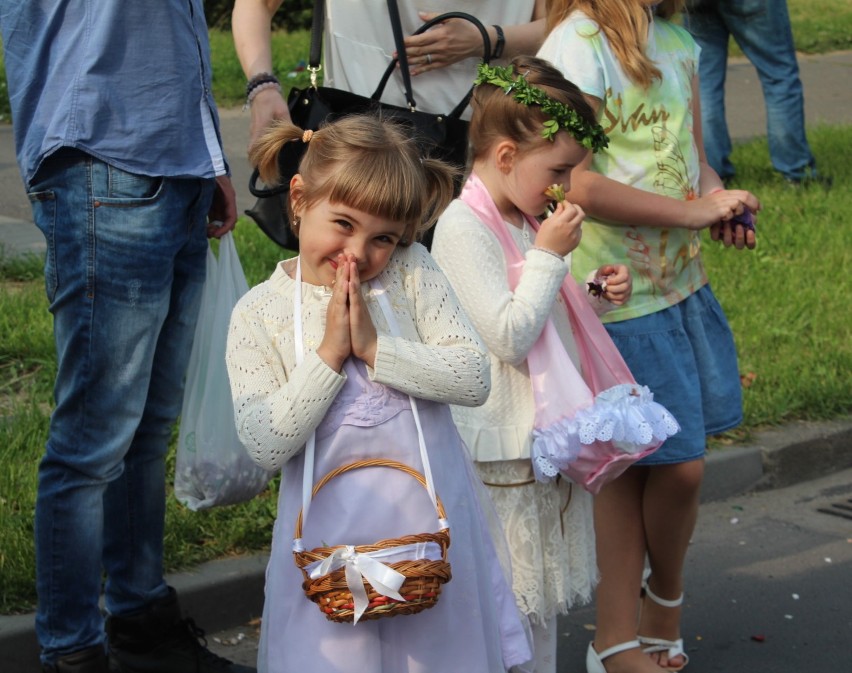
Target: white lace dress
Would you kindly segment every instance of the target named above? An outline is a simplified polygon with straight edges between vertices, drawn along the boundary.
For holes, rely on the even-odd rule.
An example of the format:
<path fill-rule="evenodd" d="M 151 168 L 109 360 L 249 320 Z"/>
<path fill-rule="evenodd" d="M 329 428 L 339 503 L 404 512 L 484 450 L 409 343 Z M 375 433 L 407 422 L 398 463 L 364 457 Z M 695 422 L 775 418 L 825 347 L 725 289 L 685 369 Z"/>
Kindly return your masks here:
<path fill-rule="evenodd" d="M 577 363 L 576 351 L 568 317 L 557 291 L 568 269 L 567 262 L 545 252 L 533 250 L 531 233 L 510 226 L 513 237 L 526 256 L 525 283 L 511 318 L 506 317 L 512 297 L 508 285 L 504 256 L 498 241 L 463 202 L 455 201 L 440 218 L 431 252 L 452 283 L 462 305 L 490 351 L 492 367 L 492 392 L 486 404 L 476 409 L 452 407 L 454 419 L 474 458 L 476 467 L 488 489 L 502 523 L 511 552 L 514 592 L 519 608 L 535 624 L 546 624 L 555 614 L 565 614 L 572 605 L 589 602 L 597 578 L 591 494 L 563 479 L 548 485 L 534 481 L 530 457 L 530 434 L 534 417 L 534 402 L 526 368 L 523 326 L 527 320 L 534 339 L 541 329 L 534 327 L 550 315 L 567 351 Z"/>

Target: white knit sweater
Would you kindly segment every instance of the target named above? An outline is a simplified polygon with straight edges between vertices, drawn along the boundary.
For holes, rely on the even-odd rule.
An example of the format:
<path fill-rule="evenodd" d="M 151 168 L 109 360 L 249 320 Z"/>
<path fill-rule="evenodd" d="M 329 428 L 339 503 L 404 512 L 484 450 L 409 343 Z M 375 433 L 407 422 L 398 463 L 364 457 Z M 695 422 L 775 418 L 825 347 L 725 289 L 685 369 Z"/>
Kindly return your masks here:
<path fill-rule="evenodd" d="M 269 280 L 251 289 L 239 302 L 232 313 L 226 356 L 239 437 L 255 461 L 268 470 L 278 469 L 303 448 L 309 436 L 322 420 L 344 382 L 346 376 L 329 368 L 315 352 L 324 335 L 327 306 L 331 293 L 327 288 L 301 283 L 305 357 L 301 365 L 296 366 L 293 305 L 295 282 L 290 276 L 296 260 L 280 262 Z M 481 405 L 490 391 L 490 365 L 484 346 L 464 314 L 446 278 L 424 247 L 416 243 L 407 248 L 398 248 L 378 279 L 386 290 L 403 337 L 392 337 L 373 292 L 365 284 L 363 294 L 379 336 L 374 370 L 367 367 L 370 379 L 422 399 L 463 406 Z"/>
<path fill-rule="evenodd" d="M 521 240 L 519 230 L 510 229 L 525 254 L 525 264 L 518 286 L 513 291 L 509 286 L 505 255 L 497 238 L 465 202 L 457 199 L 443 213 L 436 228 L 432 245 L 432 254 L 449 279 L 471 321 L 484 341 L 491 359 L 492 392 L 484 406 L 474 409 L 453 407 L 453 418 L 475 461 L 529 459 L 531 446 L 531 431 L 534 426 L 535 406 L 526 360 L 530 350 L 541 334 L 547 319 L 551 318 L 567 351 L 577 366 L 576 346 L 559 288 L 570 269 L 569 259 L 533 248 L 532 242 Z M 594 300 L 595 311 L 607 310 L 611 304 Z"/>

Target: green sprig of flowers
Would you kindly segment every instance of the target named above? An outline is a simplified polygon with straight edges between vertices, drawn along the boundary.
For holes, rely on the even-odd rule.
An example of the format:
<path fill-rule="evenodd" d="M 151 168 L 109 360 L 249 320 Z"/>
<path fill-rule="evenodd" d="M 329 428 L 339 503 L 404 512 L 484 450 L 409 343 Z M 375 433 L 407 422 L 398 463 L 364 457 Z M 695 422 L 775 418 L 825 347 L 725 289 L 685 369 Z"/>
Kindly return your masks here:
<path fill-rule="evenodd" d="M 480 62 L 475 85 L 488 84 L 501 88 L 507 95 L 511 94 L 514 100 L 527 106 L 537 105 L 549 119 L 545 123 L 540 135 L 552 142 L 559 130 L 565 130 L 582 146 L 595 152 L 607 147 L 609 141 L 602 127 L 598 123 L 591 124 L 582 118 L 575 110 L 560 102 L 553 99 L 543 90 L 528 83 L 523 74 L 515 75 L 512 66 L 492 66 Z"/>

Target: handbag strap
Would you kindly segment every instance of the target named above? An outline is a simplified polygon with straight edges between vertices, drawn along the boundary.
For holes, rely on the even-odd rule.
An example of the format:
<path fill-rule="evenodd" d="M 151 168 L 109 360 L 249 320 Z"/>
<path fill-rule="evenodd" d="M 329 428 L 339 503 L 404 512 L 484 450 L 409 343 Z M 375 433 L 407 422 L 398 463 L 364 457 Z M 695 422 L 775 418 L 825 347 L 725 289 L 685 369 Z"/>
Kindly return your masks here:
<path fill-rule="evenodd" d="M 410 404 L 418 436 L 419 449 L 427 491 L 435 509 L 440 513 L 428 454 L 416 399 L 409 394 Z M 302 491 L 302 521 L 306 521 L 312 497 L 316 439 L 315 429 L 306 442 L 303 468 Z M 301 262 L 299 255 L 296 264 L 294 299 L 294 343 L 297 367 L 304 361 L 304 343 L 302 319 Z M 392 336 L 401 336 L 401 332 L 383 286 L 376 278 L 368 282 L 375 293 Z M 293 551 L 305 551 L 300 538 L 293 541 Z M 441 528 L 449 528 L 449 522 L 444 518 L 440 518 Z"/>
<path fill-rule="evenodd" d="M 398 60 L 406 96 L 406 100 L 409 106 L 412 111 L 416 109 L 416 103 L 413 96 L 410 73 L 408 64 L 407 53 L 404 44 L 404 39 L 398 7 L 396 0 L 387 0 L 387 4 L 397 56 L 392 65 Z M 384 76 L 377 89 L 377 93 L 385 88 L 384 86 L 387 80 Z M 373 97 L 376 98 L 375 92 Z"/>
<path fill-rule="evenodd" d="M 325 13 L 325 0 L 314 0 L 313 7 L 311 34 L 311 43 L 309 55 L 309 69 L 311 80 L 311 87 L 317 88 L 316 76 L 321 68 L 322 47 Z"/>
<path fill-rule="evenodd" d="M 379 100 L 390 77 L 399 64 L 407 101 L 409 107 L 412 111 L 416 110 L 416 103 L 414 99 L 400 16 L 396 0 L 387 0 L 397 55 L 390 63 L 371 98 L 375 100 Z M 483 40 L 483 61 L 487 64 L 490 60 L 492 51 L 490 38 L 484 25 L 474 16 L 464 12 L 452 11 L 434 17 L 420 26 L 412 35 L 419 35 L 451 18 L 465 20 L 473 24 L 479 31 Z M 463 98 L 447 116 L 453 118 L 459 118 L 468 105 L 473 92 L 473 85 Z"/>

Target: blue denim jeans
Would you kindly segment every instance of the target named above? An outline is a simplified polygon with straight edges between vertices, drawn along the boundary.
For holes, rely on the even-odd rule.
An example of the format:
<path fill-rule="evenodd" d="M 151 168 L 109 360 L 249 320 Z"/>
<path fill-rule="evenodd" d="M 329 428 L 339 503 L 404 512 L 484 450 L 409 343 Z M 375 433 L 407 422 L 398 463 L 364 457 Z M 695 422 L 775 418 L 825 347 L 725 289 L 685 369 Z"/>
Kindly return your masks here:
<path fill-rule="evenodd" d="M 705 2 L 686 16 L 685 24 L 701 48 L 699 68 L 703 139 L 708 162 L 722 178 L 733 177 L 735 170 L 730 160 L 731 142 L 725 115 L 725 85 L 729 38 L 733 38 L 756 69 L 763 90 L 767 119 L 767 137 L 772 164 L 785 178 L 797 180 L 814 175 L 815 161 L 806 138 L 803 93 L 786 0 L 718 0 L 714 2 Z"/>
<path fill-rule="evenodd" d="M 185 374 L 206 271 L 206 219 L 214 189 L 214 180 L 157 178 L 129 174 L 77 150 L 65 149 L 46 159 L 29 193 L 35 221 L 47 240 L 45 280 L 54 326 L 58 368 L 55 384 L 55 401 L 45 453 L 40 463 L 35 522 L 38 603 L 36 629 L 44 661 L 104 642 L 103 623 L 98 603 L 104 574 L 106 610 L 121 616 L 168 594 L 162 568 L 165 503 L 165 458 L 174 421 L 180 412 Z"/>

